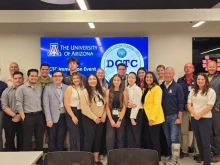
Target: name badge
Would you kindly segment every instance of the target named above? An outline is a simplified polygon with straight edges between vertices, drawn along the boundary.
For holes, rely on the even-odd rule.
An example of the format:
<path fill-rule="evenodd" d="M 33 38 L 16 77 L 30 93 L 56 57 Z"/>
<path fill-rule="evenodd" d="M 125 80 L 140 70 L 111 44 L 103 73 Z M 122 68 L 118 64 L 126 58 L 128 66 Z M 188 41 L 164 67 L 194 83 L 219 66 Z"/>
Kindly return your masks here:
<path fill-rule="evenodd" d="M 188 91 L 191 91 L 192 87 L 193 86 L 188 86 Z"/>
<path fill-rule="evenodd" d="M 102 106 L 103 105 L 101 101 L 98 101 L 97 104 L 97 106 Z"/>
<path fill-rule="evenodd" d="M 113 109 L 112 114 L 118 116 L 119 114 L 119 110 L 117 109 Z"/>
<path fill-rule="evenodd" d="M 63 103 L 60 103 L 60 108 L 63 108 L 64 107 Z"/>

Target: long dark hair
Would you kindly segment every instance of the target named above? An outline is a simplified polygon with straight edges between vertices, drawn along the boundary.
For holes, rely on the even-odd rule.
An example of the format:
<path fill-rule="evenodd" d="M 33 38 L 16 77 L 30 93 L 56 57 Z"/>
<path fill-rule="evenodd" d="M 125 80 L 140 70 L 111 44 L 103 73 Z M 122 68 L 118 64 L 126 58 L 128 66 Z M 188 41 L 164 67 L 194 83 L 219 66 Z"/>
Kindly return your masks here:
<path fill-rule="evenodd" d="M 159 85 L 158 82 L 158 81 L 154 73 L 150 71 L 148 71 L 145 77 L 145 81 L 146 83 L 146 78 L 148 74 L 151 74 L 153 78 L 152 87 L 149 88 L 146 84 L 146 86 L 144 92 L 142 96 L 141 102 L 144 104 L 145 97 L 149 90 L 151 90 L 154 86 Z"/>
<path fill-rule="evenodd" d="M 115 77 L 119 77 L 121 81 L 121 83 L 119 87 L 119 93 L 120 109 L 124 108 L 123 107 L 124 97 L 123 90 L 124 92 L 124 89 L 122 81 L 122 77 L 118 74 L 116 74 L 112 77 L 112 81 L 110 81 L 109 96 L 109 108 L 112 109 L 112 105 L 114 98 L 114 91 L 115 87 L 113 83 L 113 81 Z"/>
<path fill-rule="evenodd" d="M 87 78 L 86 85 L 85 84 L 85 89 L 86 89 L 88 93 L 89 101 L 92 102 L 93 97 L 95 93 L 94 92 L 88 82 L 88 79 L 92 76 L 94 76 L 96 79 L 97 80 L 96 91 L 98 91 L 99 94 L 103 97 L 104 97 L 104 93 L 100 84 L 98 77 L 94 74 L 90 74 Z"/>
<path fill-rule="evenodd" d="M 198 96 L 197 95 L 199 91 L 199 87 L 197 81 L 199 76 L 200 76 L 204 77 L 205 81 L 205 85 L 203 89 L 202 88 L 202 93 L 200 94 L 205 95 L 207 95 L 207 93 L 209 89 L 211 86 L 208 79 L 207 75 L 204 73 L 199 73 L 197 76 L 195 81 L 194 82 L 193 88 L 194 90 L 194 96 Z"/>
<path fill-rule="evenodd" d="M 147 70 L 144 67 L 141 67 L 137 70 L 137 79 L 136 79 L 136 84 L 137 84 L 137 86 L 139 86 L 140 87 L 140 79 L 138 75 L 138 73 L 141 70 L 145 72 L 145 74 L 147 74 Z M 146 86 L 146 82 L 144 81 L 144 87 Z M 145 75 L 146 76 L 146 75 Z"/>

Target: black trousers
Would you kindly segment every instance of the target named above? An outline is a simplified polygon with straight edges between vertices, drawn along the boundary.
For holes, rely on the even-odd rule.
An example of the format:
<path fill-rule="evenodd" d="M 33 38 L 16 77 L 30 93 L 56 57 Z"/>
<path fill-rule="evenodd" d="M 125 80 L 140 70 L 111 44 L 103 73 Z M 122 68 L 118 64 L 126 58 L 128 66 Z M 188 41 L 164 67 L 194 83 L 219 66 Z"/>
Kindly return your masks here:
<path fill-rule="evenodd" d="M 136 126 L 132 125 L 130 117 L 131 111 L 132 109 L 131 108 L 127 108 L 125 116 L 126 118 L 126 127 L 127 144 L 129 148 L 140 148 L 141 146 L 141 135 L 142 129 L 143 115 L 143 111 L 144 110 L 140 109 L 135 120 L 137 124 L 135 125 Z"/>
<path fill-rule="evenodd" d="M 31 151 L 31 143 L 33 134 L 34 134 L 36 142 L 36 150 L 38 151 L 42 151 L 43 149 L 43 140 L 45 128 L 45 117 L 43 113 L 44 112 L 37 112 L 35 113 L 25 113 L 25 118 L 22 124 L 23 130 L 23 150 L 26 151 Z"/>
<path fill-rule="evenodd" d="M 106 155 L 107 154 L 106 141 L 106 129 L 107 121 L 105 121 L 103 128 L 103 134 L 102 132 L 101 142 L 100 155 Z"/>
<path fill-rule="evenodd" d="M 157 151 L 159 160 L 161 160 L 161 154 L 160 137 L 160 132 L 161 124 L 160 124 L 149 126 L 149 121 L 145 112 L 144 111 L 143 119 L 144 117 L 143 122 L 143 134 L 145 146 L 146 149 L 152 149 Z"/>
<path fill-rule="evenodd" d="M 192 128 L 196 138 L 199 151 L 201 158 L 202 161 L 204 161 L 204 165 L 210 165 L 211 163 L 211 152 L 210 143 L 210 139 L 212 124 L 212 119 L 210 118 L 202 118 L 199 120 L 195 120 L 193 116 L 191 119 Z"/>
<path fill-rule="evenodd" d="M 106 140 L 107 152 L 108 152 L 113 149 L 115 148 L 115 144 L 116 144 L 116 148 L 124 148 L 125 126 L 125 119 L 126 121 L 125 117 L 121 122 L 121 126 L 118 128 L 112 127 L 110 123 L 109 119 L 107 119 L 107 126 L 106 130 L 107 128 Z M 117 122 L 118 118 L 115 118 L 114 121 Z"/>
<path fill-rule="evenodd" d="M 82 122 L 84 130 L 84 151 L 91 152 L 99 152 L 100 150 L 101 144 L 101 140 L 104 124 L 104 123 L 97 124 L 92 120 L 84 115 L 82 115 Z"/>
<path fill-rule="evenodd" d="M 73 122 L 71 117 L 67 112 L 66 115 L 66 121 L 69 133 L 70 147 L 70 151 L 83 151 L 84 139 L 84 135 L 82 123 L 82 117 L 81 110 L 77 110 L 77 107 L 71 107 L 72 111 L 76 117 L 77 117 L 79 122 L 78 123 L 77 125 Z"/>
<path fill-rule="evenodd" d="M 63 151 L 64 149 L 64 143 L 67 131 L 66 118 L 65 114 L 61 114 L 57 123 L 54 123 L 52 127 L 50 129 L 48 126 L 49 143 L 49 150 L 50 152 L 59 151 Z"/>
<path fill-rule="evenodd" d="M 216 111 L 217 110 L 212 110 L 212 127 L 211 140 L 212 152 L 215 154 L 220 154 L 220 112 Z"/>
<path fill-rule="evenodd" d="M 4 121 L 3 119 L 4 124 L 5 138 L 6 139 L 5 146 L 5 151 L 16 151 L 15 142 L 14 140 L 16 135 L 17 147 L 17 151 L 22 151 L 23 144 L 23 140 L 22 125 L 21 121 L 19 122 L 14 122 L 12 121 L 12 117 L 5 113 L 4 116 Z"/>

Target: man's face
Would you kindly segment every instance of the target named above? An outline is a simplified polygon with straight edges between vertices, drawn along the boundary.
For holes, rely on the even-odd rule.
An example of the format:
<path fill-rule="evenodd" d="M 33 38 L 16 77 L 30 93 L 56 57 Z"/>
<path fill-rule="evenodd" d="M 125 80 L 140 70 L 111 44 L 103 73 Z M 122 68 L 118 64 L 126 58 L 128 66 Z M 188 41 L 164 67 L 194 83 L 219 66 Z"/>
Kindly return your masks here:
<path fill-rule="evenodd" d="M 38 76 L 37 72 L 30 72 L 30 75 L 28 77 L 28 82 L 30 82 L 32 84 L 36 84 L 38 77 Z"/>
<path fill-rule="evenodd" d="M 19 67 L 16 63 L 12 63 L 9 68 L 9 72 L 13 75 L 15 71 L 19 71 Z"/>
<path fill-rule="evenodd" d="M 53 78 L 52 78 L 54 83 L 56 84 L 60 84 L 62 82 L 63 78 L 62 73 L 61 72 L 57 72 L 53 74 Z"/>
<path fill-rule="evenodd" d="M 117 70 L 118 74 L 123 77 L 126 75 L 126 67 L 124 66 L 119 66 Z"/>
<path fill-rule="evenodd" d="M 15 76 L 14 74 L 13 81 L 14 86 L 18 87 L 19 86 L 23 84 L 24 79 L 22 75 L 20 74 L 16 74 Z"/>
<path fill-rule="evenodd" d="M 42 66 L 40 70 L 40 73 L 42 77 L 48 77 L 49 73 L 49 67 L 47 66 Z"/>
<path fill-rule="evenodd" d="M 209 62 L 207 68 L 208 72 L 210 75 L 214 75 L 216 73 L 217 69 L 217 64 L 214 62 Z"/>
<path fill-rule="evenodd" d="M 193 73 L 194 72 L 194 68 L 193 64 L 189 63 L 188 63 L 184 66 L 184 70 L 185 74 L 189 74 L 188 75 Z"/>
<path fill-rule="evenodd" d="M 70 62 L 68 66 L 69 66 L 70 71 L 76 71 L 78 67 L 78 64 L 75 62 Z"/>
<path fill-rule="evenodd" d="M 170 82 L 174 79 L 174 71 L 171 69 L 169 68 L 165 70 L 165 74 L 164 75 L 165 81 Z"/>

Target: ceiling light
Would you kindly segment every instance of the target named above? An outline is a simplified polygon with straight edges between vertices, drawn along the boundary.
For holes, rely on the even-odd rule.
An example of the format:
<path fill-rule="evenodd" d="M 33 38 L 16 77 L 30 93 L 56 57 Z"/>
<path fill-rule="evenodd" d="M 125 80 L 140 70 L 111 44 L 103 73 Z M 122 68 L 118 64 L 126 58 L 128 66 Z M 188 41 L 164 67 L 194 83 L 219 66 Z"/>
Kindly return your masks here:
<path fill-rule="evenodd" d="M 213 51 L 218 50 L 220 49 L 220 47 L 218 48 L 212 49 L 201 53 L 201 54 L 205 54 Z"/>
<path fill-rule="evenodd" d="M 88 10 L 88 9 L 84 0 L 77 0 L 77 2 L 81 10 Z"/>
<path fill-rule="evenodd" d="M 88 23 L 89 27 L 92 29 L 96 28 L 95 27 L 94 23 Z"/>
<path fill-rule="evenodd" d="M 73 4 L 75 3 L 75 0 L 40 0 L 47 3 L 56 4 L 64 5 Z"/>
<path fill-rule="evenodd" d="M 205 23 L 205 21 L 201 21 L 197 23 L 192 26 L 193 27 L 198 27 L 203 24 Z"/>

